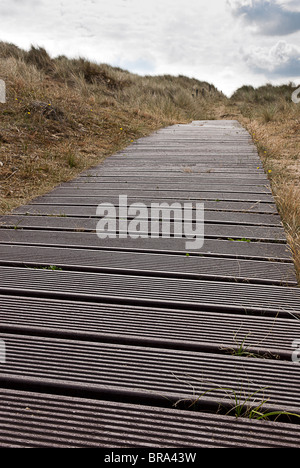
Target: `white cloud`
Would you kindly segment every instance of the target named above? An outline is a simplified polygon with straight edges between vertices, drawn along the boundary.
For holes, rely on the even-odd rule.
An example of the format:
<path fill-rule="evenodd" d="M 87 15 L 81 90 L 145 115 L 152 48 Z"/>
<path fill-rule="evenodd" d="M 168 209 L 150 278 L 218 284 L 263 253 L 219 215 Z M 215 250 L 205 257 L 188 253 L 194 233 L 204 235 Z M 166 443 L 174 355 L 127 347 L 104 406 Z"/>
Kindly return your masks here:
<path fill-rule="evenodd" d="M 45 47 L 53 57 L 62 54 L 72 57 L 82 56 L 98 62 L 104 62 L 142 74 L 182 74 L 211 82 L 226 93 L 230 93 L 245 83 L 262 84 L 267 78 L 260 67 L 263 61 L 260 57 L 264 54 L 271 63 L 268 52 L 274 45 L 273 36 L 265 37 L 265 52 L 259 51 L 261 37 L 252 32 L 253 27 L 260 29 L 261 24 L 247 20 L 247 27 L 232 14 L 241 1 L 231 3 L 231 7 L 223 0 L 188 0 L 109 0 L 46 0 L 0 0 L 0 39 L 14 43 L 20 47 L 29 48 L 31 44 Z M 295 0 L 285 0 L 285 4 L 289 12 Z M 291 42 L 296 43 L 300 33 L 295 33 Z M 274 71 L 271 66 L 264 70 L 270 74 Z M 270 18 L 265 24 L 271 24 Z M 246 51 L 241 53 L 242 46 Z M 245 6 L 250 2 L 245 0 Z M 278 65 L 277 72 L 281 70 Z M 259 3 L 255 0 L 251 3 Z"/>
<path fill-rule="evenodd" d="M 260 47 L 253 48 L 245 53 L 244 59 L 250 68 L 254 71 L 260 73 L 265 73 L 269 76 L 280 77 L 296 77 L 300 76 L 300 47 L 292 44 L 288 44 L 286 41 L 280 40 L 272 48 Z"/>
<path fill-rule="evenodd" d="M 300 12 L 295 7 L 295 1 L 282 3 L 284 2 L 266 0 L 229 0 L 228 2 L 235 17 L 241 17 L 246 23 L 255 27 L 257 32 L 264 35 L 273 35 L 278 36 L 289 35 L 294 33 L 300 31 Z"/>

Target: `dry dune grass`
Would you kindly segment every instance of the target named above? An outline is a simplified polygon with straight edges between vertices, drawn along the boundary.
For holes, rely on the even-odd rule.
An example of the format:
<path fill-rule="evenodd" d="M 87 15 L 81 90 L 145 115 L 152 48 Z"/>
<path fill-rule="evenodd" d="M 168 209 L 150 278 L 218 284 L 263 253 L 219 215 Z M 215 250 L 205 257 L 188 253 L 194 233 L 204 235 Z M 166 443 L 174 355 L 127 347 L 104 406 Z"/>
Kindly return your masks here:
<path fill-rule="evenodd" d="M 255 89 L 251 87 L 243 87 L 235 93 L 227 104 L 227 112 L 239 120 L 249 130 L 257 146 L 266 171 L 269 175 L 271 181 L 273 193 L 281 216 L 286 229 L 288 240 L 294 255 L 298 278 L 300 285 L 300 104 L 293 103 L 291 97 L 296 88 L 291 85 L 276 86 L 268 85 Z"/>
<path fill-rule="evenodd" d="M 0 77 L 7 82 L 8 102 L 0 108 L 1 127 L 0 132 L 1 192 L 0 209 L 2 213 L 7 212 L 34 197 L 43 194 L 59 183 L 70 179 L 86 168 L 99 162 L 108 155 L 128 145 L 134 140 L 164 126 L 180 122 L 187 122 L 193 119 L 213 118 L 212 103 L 216 100 L 223 100 L 224 96 L 207 83 L 183 77 L 162 76 L 158 77 L 141 77 L 111 66 L 94 64 L 84 59 L 69 60 L 64 56 L 52 59 L 44 49 L 32 47 L 30 51 L 26 52 L 11 44 L 0 43 Z M 205 97 L 201 95 L 205 88 Z"/>

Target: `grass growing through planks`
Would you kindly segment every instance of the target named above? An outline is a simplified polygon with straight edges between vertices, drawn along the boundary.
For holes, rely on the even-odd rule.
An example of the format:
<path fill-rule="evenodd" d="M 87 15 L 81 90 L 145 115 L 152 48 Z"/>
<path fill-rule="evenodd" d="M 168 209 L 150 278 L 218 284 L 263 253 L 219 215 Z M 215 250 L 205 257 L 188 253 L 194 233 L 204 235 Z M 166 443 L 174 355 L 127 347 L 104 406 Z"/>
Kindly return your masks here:
<path fill-rule="evenodd" d="M 249 393 L 243 389 L 243 383 L 238 390 L 233 388 L 216 386 L 208 389 L 195 398 L 191 399 L 178 400 L 173 407 L 179 407 L 186 410 L 195 411 L 201 411 L 202 409 L 201 401 L 205 396 L 218 390 L 218 392 L 222 392 L 222 400 L 226 400 L 226 403 L 219 403 L 217 413 L 234 417 L 237 419 L 243 418 L 255 420 L 276 421 L 279 419 L 284 418 L 283 420 L 295 418 L 300 419 L 300 415 L 286 411 L 275 411 L 269 410 L 266 406 L 270 398 L 265 398 L 264 394 L 268 387 L 260 388 L 257 390 Z"/>
<path fill-rule="evenodd" d="M 261 356 L 254 354 L 254 353 L 250 351 L 251 345 L 246 345 L 246 342 L 248 338 L 251 334 L 251 332 L 245 336 L 239 343 L 236 338 L 237 334 L 234 337 L 234 341 L 236 345 L 235 347 L 227 349 L 224 350 L 234 356 L 241 357 L 255 357 L 259 358 Z"/>
<path fill-rule="evenodd" d="M 63 269 L 62 268 L 55 265 L 41 266 L 35 266 L 25 265 L 25 267 L 29 269 L 40 270 L 58 271 L 63 271 Z"/>
<path fill-rule="evenodd" d="M 234 356 L 239 357 L 247 357 L 269 359 L 280 359 L 280 356 L 272 354 L 271 352 L 254 352 L 253 349 L 259 349 L 267 340 L 272 333 L 274 329 L 277 320 L 279 316 L 278 312 L 273 323 L 269 330 L 266 330 L 266 334 L 258 341 L 254 341 L 253 342 L 254 338 L 251 331 L 246 334 L 242 332 L 243 323 L 240 327 L 234 334 L 233 337 L 233 346 L 229 348 L 220 348 L 221 350 L 226 352 Z M 252 338 L 250 342 L 251 336 Z"/>
<path fill-rule="evenodd" d="M 264 398 L 260 399 L 256 402 L 250 403 L 259 393 L 267 389 L 265 388 L 257 391 L 247 396 L 241 390 L 237 392 L 232 389 L 226 392 L 229 397 L 231 397 L 232 402 L 232 408 L 224 413 L 228 416 L 233 416 L 238 419 L 241 418 L 260 420 L 277 420 L 282 417 L 295 418 L 299 418 L 300 420 L 300 415 L 293 413 L 285 411 L 271 411 L 265 408 L 265 406 L 268 401 L 269 400 Z"/>
<path fill-rule="evenodd" d="M 236 242 L 242 242 L 251 243 L 251 240 L 249 239 L 244 238 L 238 239 L 228 238 L 229 241 Z"/>

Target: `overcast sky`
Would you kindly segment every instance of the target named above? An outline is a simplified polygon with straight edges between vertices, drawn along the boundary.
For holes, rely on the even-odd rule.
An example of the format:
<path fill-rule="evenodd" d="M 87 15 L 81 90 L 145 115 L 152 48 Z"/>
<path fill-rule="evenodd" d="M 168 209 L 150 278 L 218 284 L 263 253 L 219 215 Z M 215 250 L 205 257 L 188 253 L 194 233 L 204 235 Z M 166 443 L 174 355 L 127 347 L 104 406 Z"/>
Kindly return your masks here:
<path fill-rule="evenodd" d="M 182 74 L 211 82 L 228 95 L 244 84 L 260 85 L 269 81 L 276 84 L 291 81 L 300 84 L 300 0 L 100 0 L 0 0 L 0 40 L 11 42 L 27 50 L 32 45 L 45 47 L 53 57 L 62 54 L 72 57 L 82 56 L 96 61 L 122 67 L 138 74 Z"/>

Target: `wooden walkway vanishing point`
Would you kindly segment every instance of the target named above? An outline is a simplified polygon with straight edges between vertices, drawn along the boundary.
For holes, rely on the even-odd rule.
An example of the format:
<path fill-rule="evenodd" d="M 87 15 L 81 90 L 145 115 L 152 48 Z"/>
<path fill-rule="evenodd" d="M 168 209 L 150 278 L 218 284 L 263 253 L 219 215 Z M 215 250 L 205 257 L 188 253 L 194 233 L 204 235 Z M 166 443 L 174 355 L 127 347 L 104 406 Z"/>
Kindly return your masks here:
<path fill-rule="evenodd" d="M 286 242 L 285 233 L 272 196 L 269 182 L 250 136 L 236 121 L 203 121 L 166 128 L 136 142 L 123 151 L 108 158 L 100 166 L 86 171 L 75 180 L 61 185 L 52 192 L 0 219 L 0 338 L 7 354 L 0 365 L 0 447 L 106 447 L 110 448 L 259 447 L 300 447 L 300 419 L 291 416 L 272 421 L 235 417 L 249 407 L 258 412 L 281 411 L 300 414 L 300 365 L 295 358 L 300 341 L 300 295 L 291 254 Z M 128 203 L 175 202 L 203 202 L 205 206 L 205 242 L 201 251 L 187 251 L 184 238 L 120 238 L 100 240 L 96 235 L 97 205 L 106 202 L 118 206 L 118 195 L 128 195 Z"/>

